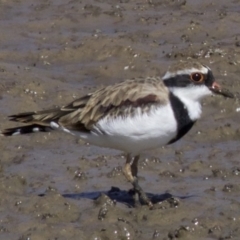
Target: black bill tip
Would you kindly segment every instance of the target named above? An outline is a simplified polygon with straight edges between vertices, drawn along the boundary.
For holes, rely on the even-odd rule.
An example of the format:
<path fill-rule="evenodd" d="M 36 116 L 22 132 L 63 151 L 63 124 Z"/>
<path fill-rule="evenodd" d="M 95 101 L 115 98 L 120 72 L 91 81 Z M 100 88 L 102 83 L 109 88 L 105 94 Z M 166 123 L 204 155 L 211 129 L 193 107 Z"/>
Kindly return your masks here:
<path fill-rule="evenodd" d="M 214 82 L 212 86 L 210 88 L 211 91 L 216 94 L 221 95 L 228 98 L 234 98 L 234 94 L 229 91 L 228 89 L 222 88 L 221 89 L 220 85 L 215 82 Z"/>

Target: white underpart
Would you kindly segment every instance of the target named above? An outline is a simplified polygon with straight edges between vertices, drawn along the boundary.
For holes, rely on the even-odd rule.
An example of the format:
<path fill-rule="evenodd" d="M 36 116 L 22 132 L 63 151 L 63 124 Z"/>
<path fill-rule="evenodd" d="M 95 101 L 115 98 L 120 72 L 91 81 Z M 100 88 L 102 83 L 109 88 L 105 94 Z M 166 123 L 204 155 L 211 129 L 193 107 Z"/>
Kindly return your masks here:
<path fill-rule="evenodd" d="M 204 99 L 204 97 L 212 94 L 212 93 L 207 86 L 203 85 L 199 86 L 200 85 L 191 85 L 183 88 L 181 87 L 172 87 L 168 89 L 183 102 L 188 111 L 189 117 L 194 121 L 195 121 L 200 118 L 202 111 L 201 102 L 200 102 L 203 97 Z"/>
<path fill-rule="evenodd" d="M 112 117 L 107 117 L 100 120 L 96 125 L 93 130 L 90 134 L 81 132 L 77 132 L 71 131 L 71 132 L 88 142 L 92 144 L 100 146 L 105 147 L 113 148 L 121 150 L 125 152 L 131 153 L 136 155 L 145 150 L 155 148 L 162 146 L 166 144 L 172 139 L 176 136 L 177 130 L 177 125 L 171 105 L 167 104 L 168 105 L 163 106 L 153 109 L 148 113 L 143 113 L 142 115 L 140 108 L 138 113 L 135 116 L 111 118 Z"/>
<path fill-rule="evenodd" d="M 202 66 L 202 68 L 195 68 L 185 69 L 174 72 L 169 71 L 165 73 L 165 74 L 162 79 L 164 80 L 167 79 L 174 77 L 177 75 L 189 75 L 195 72 L 200 72 L 204 74 L 207 74 L 208 73 L 210 69 L 207 67 Z"/>
<path fill-rule="evenodd" d="M 57 123 L 52 121 L 51 123 L 50 121 L 50 125 L 53 129 L 58 130 L 60 126 L 59 127 L 59 123 L 58 125 Z"/>
<path fill-rule="evenodd" d="M 71 133 L 69 134 L 75 135 L 75 134 L 71 132 L 71 131 L 64 127 L 60 125 L 55 122 L 51 121 L 53 122 L 50 122 L 51 129 L 52 127 L 54 130 L 58 130 L 63 131 L 67 133 Z"/>
<path fill-rule="evenodd" d="M 17 129 L 12 135 L 13 136 L 20 135 L 21 133 L 21 129 Z"/>
<path fill-rule="evenodd" d="M 31 130 L 34 132 L 39 132 L 39 128 L 37 127 L 36 127 Z"/>

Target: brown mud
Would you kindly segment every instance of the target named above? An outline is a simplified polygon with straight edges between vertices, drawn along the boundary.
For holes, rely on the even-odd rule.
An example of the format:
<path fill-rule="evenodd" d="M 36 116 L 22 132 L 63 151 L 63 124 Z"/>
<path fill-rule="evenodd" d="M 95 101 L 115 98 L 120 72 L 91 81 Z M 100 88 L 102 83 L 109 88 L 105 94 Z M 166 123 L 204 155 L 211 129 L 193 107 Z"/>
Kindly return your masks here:
<path fill-rule="evenodd" d="M 122 152 L 90 146 L 63 133 L 37 134 L 4 138 L 0 138 L 0 239 L 8 240 L 73 239 L 89 240 L 138 239 L 204 239 L 240 239 L 240 189 L 239 140 L 240 136 L 239 119 L 240 105 L 239 101 L 240 47 L 240 2 L 236 0 L 229 1 L 159 0 L 130 1 L 90 0 L 86 1 L 40 0 L 1 0 L 0 8 L 0 129 L 15 126 L 6 120 L 8 115 L 20 112 L 44 109 L 59 105 L 63 105 L 101 85 L 111 84 L 126 78 L 146 76 L 162 75 L 170 64 L 181 59 L 194 58 L 211 67 L 219 83 L 234 92 L 236 99 L 226 99 L 220 96 L 210 97 L 203 102 L 203 117 L 182 140 L 170 146 L 146 152 L 142 155 L 140 163 L 140 184 L 157 202 L 152 210 L 145 206 L 133 208 L 128 192 L 131 186 L 124 178 L 121 169 L 124 163 Z"/>

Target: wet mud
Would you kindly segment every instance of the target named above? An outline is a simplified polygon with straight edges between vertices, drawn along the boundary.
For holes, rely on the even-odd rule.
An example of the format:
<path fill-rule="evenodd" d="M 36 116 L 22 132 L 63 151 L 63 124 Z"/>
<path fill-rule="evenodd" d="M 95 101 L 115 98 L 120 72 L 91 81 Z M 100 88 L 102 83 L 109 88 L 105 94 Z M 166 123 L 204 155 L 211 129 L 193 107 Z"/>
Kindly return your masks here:
<path fill-rule="evenodd" d="M 7 116 L 15 113 L 49 108 L 58 105 L 63 105 L 82 95 L 95 89 L 99 86 L 115 83 L 123 79 L 142 76 L 162 76 L 171 63 L 189 58 L 196 59 L 211 67 L 219 84 L 233 92 L 236 99 L 227 99 L 220 96 L 210 97 L 203 102 L 203 117 L 185 137 L 173 145 L 146 152 L 142 155 L 139 165 L 140 184 L 155 204 L 152 210 L 145 206 L 133 207 L 130 188 L 122 173 L 122 167 L 125 161 L 121 152 L 91 146 L 63 133 L 43 133 L 5 138 L 0 137 L 0 239 L 16 240 L 65 239 L 97 240 L 128 239 L 161 239 L 165 240 L 178 239 L 218 239 L 240 239 L 240 184 L 239 145 L 240 132 L 239 123 L 240 105 L 239 101 L 240 47 L 240 8 L 239 1 L 180 1 L 163 0 L 133 1 L 125 0 L 121 1 L 97 0 L 82 1 L 14 0 L 6 1 L 2 0 L 0 6 L 0 129 L 15 126 L 7 120 Z"/>

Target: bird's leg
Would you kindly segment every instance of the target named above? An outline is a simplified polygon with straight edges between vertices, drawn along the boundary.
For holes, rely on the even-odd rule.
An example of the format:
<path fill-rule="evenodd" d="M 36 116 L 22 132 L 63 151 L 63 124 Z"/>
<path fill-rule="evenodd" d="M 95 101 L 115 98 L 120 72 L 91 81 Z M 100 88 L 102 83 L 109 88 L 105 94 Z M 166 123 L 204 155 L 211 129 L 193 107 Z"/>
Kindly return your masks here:
<path fill-rule="evenodd" d="M 129 153 L 127 156 L 126 164 L 124 170 L 125 170 L 124 172 L 126 177 L 132 184 L 134 188 L 133 187 L 134 195 L 134 199 L 135 205 L 138 205 L 140 203 L 139 200 L 139 195 L 137 191 L 136 190 L 134 185 L 138 184 L 138 180 L 137 176 L 138 170 L 138 164 L 139 156 L 135 156 L 133 159 Z"/>
<path fill-rule="evenodd" d="M 137 174 L 138 172 L 138 165 L 139 155 L 132 158 L 130 154 L 127 154 L 126 161 L 123 171 L 127 180 L 131 182 L 134 188 L 134 190 L 139 196 L 143 201 L 145 203 L 149 205 L 149 206 L 153 206 L 151 202 L 145 193 L 139 185 L 138 182 Z M 135 199 L 136 201 L 136 198 Z"/>
<path fill-rule="evenodd" d="M 138 161 L 140 157 L 138 154 L 137 156 L 135 156 L 132 162 L 131 167 L 131 171 L 134 178 L 136 178 L 137 181 L 138 179 L 137 180 L 138 168 Z"/>
<path fill-rule="evenodd" d="M 138 191 L 136 190 L 137 186 L 136 185 L 141 188 L 138 183 L 138 161 L 140 156 L 138 155 L 134 157 L 132 161 L 131 168 L 132 175 L 134 179 L 132 185 L 133 183 L 134 197 L 135 204 L 140 203 L 139 199 L 140 195 Z"/>

